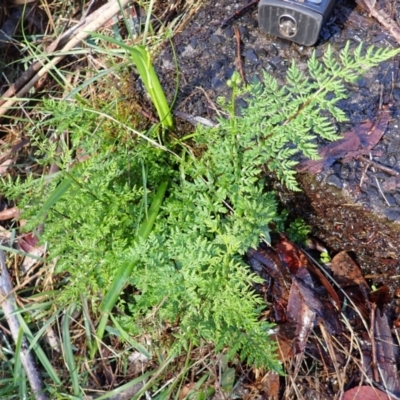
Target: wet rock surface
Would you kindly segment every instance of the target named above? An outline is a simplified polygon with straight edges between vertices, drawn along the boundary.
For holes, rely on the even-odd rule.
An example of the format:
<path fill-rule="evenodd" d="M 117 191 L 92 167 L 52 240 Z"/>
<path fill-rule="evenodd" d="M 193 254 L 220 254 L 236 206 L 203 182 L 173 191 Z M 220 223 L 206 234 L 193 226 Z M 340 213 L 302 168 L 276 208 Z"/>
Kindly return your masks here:
<path fill-rule="evenodd" d="M 300 175 L 299 179 L 303 189 L 302 193 L 295 196 L 281 191 L 282 199 L 291 210 L 306 219 L 313 227 L 315 235 L 320 238 L 333 250 L 349 250 L 355 252 L 362 267 L 375 274 L 395 274 L 399 266 L 397 253 L 400 243 L 400 178 L 395 174 L 400 173 L 400 102 L 399 59 L 393 59 L 372 70 L 354 85 L 348 85 L 349 98 L 340 102 L 339 106 L 346 112 L 350 123 L 336 125 L 341 134 L 367 119 L 374 121 L 381 105 L 391 103 L 391 120 L 382 138 L 371 154 L 371 159 L 378 164 L 389 168 L 390 173 L 362 160 L 338 161 L 327 171 L 316 176 Z M 227 96 L 229 92 L 226 82 L 239 66 L 236 37 L 240 37 L 240 62 L 247 82 L 260 77 L 265 70 L 281 81 L 293 59 L 301 69 L 305 69 L 307 61 L 314 49 L 320 58 L 330 43 L 336 51 L 342 49 L 348 40 L 354 49 L 361 42 L 379 47 L 399 47 L 393 38 L 373 19 L 353 3 L 346 1 L 338 1 L 331 16 L 322 29 L 319 42 L 313 47 L 307 47 L 270 36 L 260 31 L 258 27 L 256 5 L 225 28 L 220 23 L 244 5 L 244 1 L 221 0 L 206 3 L 182 33 L 173 38 L 177 60 L 170 45 L 166 46 L 156 61 L 156 65 L 166 91 L 172 99 L 176 84 L 176 62 L 178 66 L 180 80 L 176 109 L 193 115 L 216 119 L 215 103 L 218 96 Z M 396 21 L 398 15 L 397 4 L 386 3 Z"/>

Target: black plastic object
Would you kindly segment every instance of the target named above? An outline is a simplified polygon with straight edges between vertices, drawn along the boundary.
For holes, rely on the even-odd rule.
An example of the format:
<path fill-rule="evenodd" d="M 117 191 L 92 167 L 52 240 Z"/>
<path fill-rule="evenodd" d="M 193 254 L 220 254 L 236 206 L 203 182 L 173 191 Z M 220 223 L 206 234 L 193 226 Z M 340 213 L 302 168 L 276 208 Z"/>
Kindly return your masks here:
<path fill-rule="evenodd" d="M 270 34 L 293 41 L 300 44 L 309 46 L 315 44 L 318 39 L 322 25 L 329 15 L 336 0 L 259 0 L 258 18 L 261 29 Z"/>

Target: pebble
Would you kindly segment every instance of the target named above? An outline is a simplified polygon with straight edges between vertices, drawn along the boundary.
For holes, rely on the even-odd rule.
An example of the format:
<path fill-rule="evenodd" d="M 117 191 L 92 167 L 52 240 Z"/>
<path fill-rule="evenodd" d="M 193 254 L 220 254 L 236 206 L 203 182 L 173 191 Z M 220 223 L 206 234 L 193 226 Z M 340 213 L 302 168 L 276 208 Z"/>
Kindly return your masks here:
<path fill-rule="evenodd" d="M 257 56 L 257 55 L 253 49 L 248 49 L 244 54 L 244 56 L 247 62 L 248 62 L 251 64 L 256 64 L 260 61 L 259 60 Z"/>

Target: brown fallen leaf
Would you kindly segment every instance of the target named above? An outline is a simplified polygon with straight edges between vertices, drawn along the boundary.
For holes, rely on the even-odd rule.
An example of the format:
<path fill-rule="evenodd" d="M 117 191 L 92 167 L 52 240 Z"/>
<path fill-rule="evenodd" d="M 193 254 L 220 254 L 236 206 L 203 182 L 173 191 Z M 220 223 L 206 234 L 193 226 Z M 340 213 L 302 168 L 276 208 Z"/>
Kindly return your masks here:
<path fill-rule="evenodd" d="M 273 372 L 270 372 L 263 378 L 262 383 L 264 384 L 266 391 L 268 394 L 268 399 L 271 400 L 278 400 L 279 398 L 280 384 L 280 377 L 277 373 Z"/>
<path fill-rule="evenodd" d="M 18 239 L 18 244 L 21 250 L 27 253 L 37 257 L 42 257 L 45 251 L 45 245 L 38 245 L 38 240 L 36 236 L 31 232 L 25 234 Z M 37 259 L 32 257 L 26 256 L 21 266 L 21 268 L 24 274 L 28 273 L 29 271 L 38 261 Z"/>
<path fill-rule="evenodd" d="M 368 298 L 371 303 L 375 303 L 377 306 L 381 308 L 390 301 L 392 297 L 390 294 L 390 290 L 388 286 L 382 286 L 377 289 L 369 293 L 369 294 Z"/>
<path fill-rule="evenodd" d="M 388 320 L 386 307 L 382 309 L 376 308 L 375 311 L 375 325 L 374 329 L 376 349 L 376 362 L 380 372 L 381 384 L 391 392 L 393 393 L 400 394 L 400 383 L 398 375 L 398 371 L 396 362 L 397 346 L 394 342 Z"/>
<path fill-rule="evenodd" d="M 321 159 L 317 160 L 307 160 L 299 163 L 296 169 L 299 172 L 307 172 L 313 174 L 319 173 L 323 170 L 327 169 L 334 163 L 340 159 L 346 160 L 366 154 L 368 154 L 379 141 L 383 135 L 390 120 L 390 106 L 383 106 L 375 122 L 368 121 L 356 126 L 345 134 L 342 139 L 330 143 L 321 149 L 319 153 Z"/>
<path fill-rule="evenodd" d="M 297 350 L 301 350 L 301 343 L 305 342 L 308 336 L 305 332 L 309 333 L 310 325 L 308 320 L 311 318 L 311 313 L 314 313 L 320 317 L 330 334 L 337 334 L 341 332 L 341 326 L 337 310 L 335 310 L 330 300 L 321 297 L 321 293 L 315 289 L 313 280 L 311 273 L 321 282 L 338 307 L 340 304 L 339 299 L 336 293 L 330 284 L 320 271 L 316 274 L 316 268 L 311 266 L 311 262 L 301 249 L 289 240 L 284 235 L 280 235 L 279 241 L 275 247 L 283 266 L 286 266 L 292 275 L 292 286 L 293 290 L 298 290 L 300 297 L 305 304 L 304 306 L 301 303 L 293 305 L 293 310 L 290 315 L 288 307 L 288 319 L 292 318 L 296 323 L 296 333 L 303 335 L 305 337 L 296 338 L 296 341 L 300 343 L 297 347 Z M 314 320 L 312 320 L 312 325 L 314 324 Z"/>
<path fill-rule="evenodd" d="M 249 249 L 247 253 L 247 261 L 254 271 L 263 276 L 262 271 L 263 270 L 273 279 L 272 288 L 271 288 L 273 299 L 273 303 L 276 322 L 282 322 L 286 321 L 286 313 L 289 294 L 288 288 L 290 285 L 291 280 L 287 270 L 282 266 L 280 261 L 274 250 L 270 248 L 264 248 L 260 246 L 257 250 L 253 249 Z M 260 265 L 262 270 L 260 271 Z"/>
<path fill-rule="evenodd" d="M 337 283 L 339 284 L 349 299 L 350 298 L 365 319 L 369 318 L 370 303 L 375 303 L 379 308 L 390 301 L 390 295 L 388 286 L 383 286 L 371 292 L 370 287 L 363 276 L 360 268 L 349 255 L 346 251 L 342 251 L 333 257 L 331 264 L 331 270 Z"/>
<path fill-rule="evenodd" d="M 369 290 L 369 286 L 363 276 L 359 266 L 358 266 L 346 251 L 342 251 L 334 256 L 331 261 L 331 265 L 330 267 L 338 284 L 342 287 L 357 285 L 361 285 L 365 288 Z"/>
<path fill-rule="evenodd" d="M 295 336 L 293 344 L 293 351 L 295 355 L 303 352 L 306 346 L 308 338 L 314 326 L 316 314 L 306 303 L 301 293 L 297 284 L 293 282 L 291 287 L 287 311 L 288 321 L 295 323 Z"/>
<path fill-rule="evenodd" d="M 296 274 L 296 272 L 300 266 L 305 266 L 312 275 L 318 279 L 325 288 L 331 297 L 335 305 L 338 310 L 340 309 L 340 301 L 338 296 L 336 292 L 328 280 L 323 274 L 313 263 L 307 256 L 302 249 L 297 246 L 289 240 L 281 233 L 279 242 L 276 246 L 277 252 L 282 261 L 285 266 L 285 263 L 292 273 Z"/>
<path fill-rule="evenodd" d="M 394 400 L 394 398 L 379 390 L 375 388 L 368 386 L 361 386 L 346 391 L 343 396 L 341 400 Z"/>
<path fill-rule="evenodd" d="M 334 308 L 331 302 L 328 300 L 321 298 L 319 293 L 314 289 L 304 277 L 300 277 L 294 276 L 293 280 L 298 286 L 300 292 L 304 299 L 307 306 L 319 316 L 330 334 L 340 334 L 342 331 L 341 323 L 340 322 L 338 312 Z"/>

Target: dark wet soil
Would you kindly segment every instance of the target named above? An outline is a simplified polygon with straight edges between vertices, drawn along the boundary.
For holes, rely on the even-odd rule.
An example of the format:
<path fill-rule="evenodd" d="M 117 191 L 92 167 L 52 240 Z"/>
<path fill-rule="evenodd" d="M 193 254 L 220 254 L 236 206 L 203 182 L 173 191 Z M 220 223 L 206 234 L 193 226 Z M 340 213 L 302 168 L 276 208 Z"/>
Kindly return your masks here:
<path fill-rule="evenodd" d="M 321 57 L 329 44 L 339 51 L 349 39 L 353 48 L 363 42 L 380 47 L 397 47 L 395 40 L 371 17 L 354 3 L 347 1 L 337 1 L 331 17 L 325 24 L 321 32 L 320 39 L 314 47 L 306 47 L 270 36 L 260 31 L 258 27 L 256 5 L 222 30 L 221 23 L 243 5 L 244 1 L 221 0 L 214 2 L 207 2 L 184 30 L 173 39 L 177 60 L 171 46 L 167 44 L 156 62 L 164 86 L 172 99 L 176 84 L 176 62 L 179 69 L 180 81 L 176 109 L 193 115 L 216 119 L 215 103 L 218 96 L 226 96 L 229 92 L 226 83 L 237 67 L 237 48 L 235 36 L 235 26 L 240 34 L 241 65 L 247 82 L 251 82 L 254 77 L 260 77 L 264 69 L 281 81 L 293 59 L 303 69 L 313 50 Z M 295 196 L 281 192 L 282 199 L 292 213 L 302 216 L 313 228 L 313 234 L 323 240 L 332 251 L 346 250 L 353 251 L 365 273 L 384 278 L 390 276 L 390 282 L 397 287 L 397 272 L 400 265 L 397 253 L 400 243 L 400 179 L 377 168 L 373 168 L 361 160 L 346 162 L 336 162 L 328 171 L 314 177 L 306 175 L 298 176 L 304 192 Z M 400 103 L 399 58 L 382 64 L 371 71 L 354 85 L 348 87 L 350 96 L 339 105 L 347 114 L 350 123 L 336 125 L 340 133 L 345 133 L 353 126 L 368 119 L 374 120 L 381 104 L 392 103 L 392 119 L 383 137 L 372 153 L 372 160 L 391 169 L 395 173 L 400 171 Z M 387 2 L 384 8 L 397 20 L 400 8 L 398 4 Z"/>

